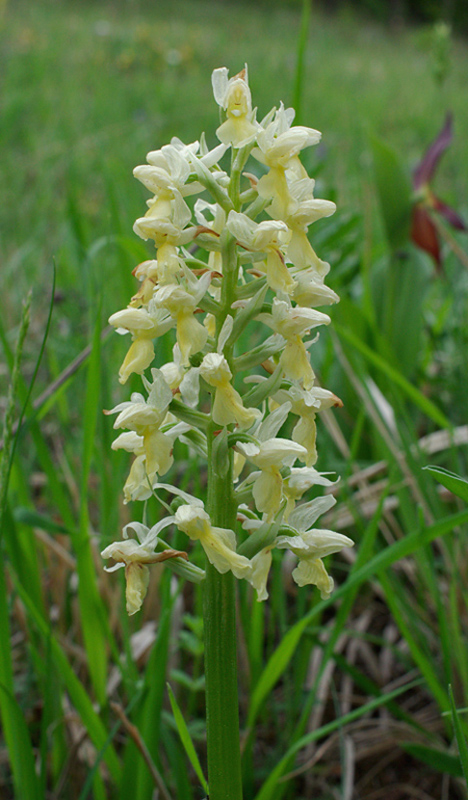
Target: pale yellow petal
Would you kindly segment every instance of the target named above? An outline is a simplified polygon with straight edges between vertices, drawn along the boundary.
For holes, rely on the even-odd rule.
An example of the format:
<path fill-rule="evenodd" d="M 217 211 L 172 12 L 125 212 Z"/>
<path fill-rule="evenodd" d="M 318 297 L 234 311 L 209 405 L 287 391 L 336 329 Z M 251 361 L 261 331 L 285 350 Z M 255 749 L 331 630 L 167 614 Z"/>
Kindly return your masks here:
<path fill-rule="evenodd" d="M 173 463 L 172 451 L 173 447 L 173 443 L 171 439 L 159 430 L 154 430 L 144 434 L 144 449 L 146 457 L 146 468 L 150 481 L 154 478 L 156 474 L 163 475 L 169 470 Z"/>
<path fill-rule="evenodd" d="M 308 415 L 304 415 L 297 423 L 293 430 L 292 437 L 294 441 L 304 446 L 307 451 L 307 457 L 305 461 L 306 466 L 309 467 L 313 466 L 317 461 L 316 438 L 316 431 L 315 414 L 311 411 Z"/>
<path fill-rule="evenodd" d="M 267 549 L 261 551 L 251 559 L 252 569 L 252 573 L 249 581 L 257 592 L 257 599 L 260 603 L 268 598 L 267 581 L 272 561 L 271 549 Z"/>
<path fill-rule="evenodd" d="M 312 585 L 316 585 L 320 591 L 321 597 L 324 601 L 329 598 L 333 590 L 334 583 L 333 579 L 329 576 L 321 559 L 302 559 L 292 574 L 293 578 L 298 586 Z"/>
<path fill-rule="evenodd" d="M 148 567 L 137 562 L 131 562 L 125 567 L 126 583 L 126 607 L 128 615 L 133 615 L 139 611 L 146 595 L 149 582 L 149 571 Z"/>
<path fill-rule="evenodd" d="M 312 387 L 314 379 L 314 373 L 311 367 L 308 354 L 300 336 L 296 335 L 288 340 L 280 358 L 280 363 L 287 377 L 293 380 L 301 381 L 304 388 L 309 389 Z"/>
<path fill-rule="evenodd" d="M 242 399 L 238 392 L 229 384 L 217 388 L 216 391 L 212 411 L 213 420 L 219 425 L 224 426 L 233 423 L 238 424 L 240 428 L 247 429 L 251 427 L 258 418 L 260 413 L 257 409 L 243 407 Z"/>
<path fill-rule="evenodd" d="M 183 365 L 188 365 L 190 356 L 202 350 L 206 343 L 208 336 L 208 332 L 206 328 L 195 319 L 191 309 L 187 311 L 181 311 L 177 316 L 177 341 L 180 349 Z"/>
<path fill-rule="evenodd" d="M 292 278 L 279 250 L 275 248 L 269 248 L 266 263 L 266 275 L 269 286 L 276 292 L 283 292 L 287 294 L 291 294 L 297 284 Z"/>
<path fill-rule="evenodd" d="M 201 536 L 200 540 L 208 559 L 222 575 L 230 570 L 239 580 L 250 576 L 252 569 L 251 562 L 245 557 L 237 553 L 235 549 L 235 537 L 232 531 L 221 528 L 214 527 Z"/>
<path fill-rule="evenodd" d="M 130 347 L 119 371 L 119 380 L 123 385 L 133 373 L 142 374 L 145 370 L 152 362 L 154 358 L 154 348 L 152 340 L 145 338 L 137 338 Z"/>
<path fill-rule="evenodd" d="M 261 513 L 266 513 L 270 520 L 278 511 L 281 503 L 283 490 L 283 480 L 278 468 L 272 467 L 270 469 L 262 471 L 259 476 L 255 481 L 253 488 L 253 495 L 257 510 Z"/>
<path fill-rule="evenodd" d="M 146 460 L 144 455 L 140 455 L 135 458 L 132 464 L 128 477 L 123 489 L 124 495 L 124 502 L 127 503 L 133 500 L 145 500 L 152 496 L 152 492 L 148 480 L 146 468 Z"/>

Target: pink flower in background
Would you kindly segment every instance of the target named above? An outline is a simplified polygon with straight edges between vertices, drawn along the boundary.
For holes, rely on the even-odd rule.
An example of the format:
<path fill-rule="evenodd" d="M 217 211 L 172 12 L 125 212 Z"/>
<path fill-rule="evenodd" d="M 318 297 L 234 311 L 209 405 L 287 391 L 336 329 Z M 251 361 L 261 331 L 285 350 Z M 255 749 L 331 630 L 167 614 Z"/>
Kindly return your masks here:
<path fill-rule="evenodd" d="M 431 189 L 430 182 L 434 175 L 441 157 L 451 143 L 453 135 L 453 118 L 450 112 L 446 116 L 444 125 L 439 134 L 429 147 L 413 173 L 413 183 L 416 199 L 412 214 L 411 238 L 416 245 L 430 255 L 434 260 L 437 268 L 441 270 L 441 256 L 439 238 L 437 228 L 430 213 L 435 211 L 442 215 L 453 228 L 460 230 L 467 230 L 466 225 L 456 211 L 437 197 Z"/>

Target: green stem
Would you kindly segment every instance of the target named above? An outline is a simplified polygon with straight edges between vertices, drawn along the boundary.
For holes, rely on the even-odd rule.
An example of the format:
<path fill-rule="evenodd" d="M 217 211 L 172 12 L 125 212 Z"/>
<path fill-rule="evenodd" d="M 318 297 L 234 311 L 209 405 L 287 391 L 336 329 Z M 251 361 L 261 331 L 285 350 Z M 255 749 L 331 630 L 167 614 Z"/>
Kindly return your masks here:
<path fill-rule="evenodd" d="M 219 333 L 226 318 L 232 311 L 232 305 L 236 298 L 236 290 L 238 279 L 239 268 L 236 250 L 236 241 L 232 236 L 228 236 L 223 252 L 223 278 L 221 290 L 221 309 L 216 318 L 216 344 L 218 340 Z M 231 362 L 233 347 L 233 343 L 229 346 L 225 347 L 224 354 L 229 363 Z"/>
<path fill-rule="evenodd" d="M 220 574 L 207 560 L 204 590 L 204 624 L 208 771 L 208 780 L 210 789 L 209 800 L 242 800 L 242 793 L 237 672 L 236 620 L 235 597 L 235 580 L 232 573 Z M 229 458 L 228 474 L 221 475 L 215 472 L 212 450 L 215 427 L 214 423 L 208 434 L 208 511 L 213 525 L 233 529 L 236 516 L 236 505 L 232 489 L 232 454 Z"/>

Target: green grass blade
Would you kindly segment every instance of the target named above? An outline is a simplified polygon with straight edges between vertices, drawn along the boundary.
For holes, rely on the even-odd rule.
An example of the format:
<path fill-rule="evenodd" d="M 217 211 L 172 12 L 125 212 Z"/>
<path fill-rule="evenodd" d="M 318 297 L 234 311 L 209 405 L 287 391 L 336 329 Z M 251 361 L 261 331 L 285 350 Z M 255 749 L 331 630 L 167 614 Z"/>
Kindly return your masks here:
<path fill-rule="evenodd" d="M 58 778 L 68 757 L 67 737 L 65 732 L 66 724 L 63 712 L 62 701 L 62 686 L 59 674 L 53 660 L 49 638 L 45 648 L 35 654 L 40 661 L 42 668 L 42 684 L 43 710 L 41 721 L 41 734 L 39 747 L 41 760 L 41 786 L 42 796 L 46 797 L 46 787 L 55 785 Z"/>
<path fill-rule="evenodd" d="M 384 374 L 395 384 L 401 388 L 406 395 L 421 411 L 438 425 L 443 428 L 452 428 L 451 424 L 447 417 L 426 397 L 401 374 L 396 368 L 391 365 L 381 356 L 375 352 L 350 331 L 335 323 L 335 327 L 340 337 L 345 340 L 354 348 L 361 353 L 364 357 Z"/>
<path fill-rule="evenodd" d="M 285 635 L 281 643 L 276 649 L 270 658 L 253 692 L 247 720 L 247 729 L 252 728 L 261 706 L 266 698 L 289 664 L 304 631 L 308 624 L 307 616 L 298 622 Z"/>
<path fill-rule="evenodd" d="M 451 712 L 453 725 L 457 741 L 461 765 L 466 784 L 468 787 L 468 748 L 466 740 L 463 733 L 453 695 L 452 685 L 449 685 L 448 690 L 450 701 Z"/>
<path fill-rule="evenodd" d="M 346 593 L 336 615 L 334 624 L 324 649 L 321 665 L 314 684 L 302 706 L 300 719 L 291 737 L 294 742 L 302 736 L 310 716 L 311 708 L 316 700 L 316 690 L 324 670 L 333 652 L 336 642 L 345 625 L 354 603 L 359 587 L 355 586 Z M 352 573 L 368 562 L 372 554 L 385 499 L 390 489 L 390 480 L 387 489 L 382 493 L 378 507 L 372 519 L 368 525 L 361 540 L 357 558 L 352 568 Z M 282 782 L 277 793 L 280 798 L 287 789 L 287 784 Z M 367 694 L 381 694 L 377 691 L 368 691 L 370 687 L 366 686 Z M 286 772 L 289 768 L 288 763 L 284 760 L 283 767 Z"/>
<path fill-rule="evenodd" d="M 165 735 L 164 747 L 166 752 L 171 773 L 173 776 L 175 787 L 175 796 L 184 800 L 194 800 L 194 794 L 192 784 L 189 777 L 188 770 L 185 768 L 183 751 L 178 738 L 176 739 L 169 728 Z M 201 793 L 197 792 L 197 800 Z"/>
<path fill-rule="evenodd" d="M 0 648 L 0 708 L 4 734 L 8 750 L 16 793 L 18 797 L 30 797 L 23 789 L 27 783 L 33 790 L 32 798 L 39 796 L 29 775 L 29 763 L 31 759 L 34 764 L 34 758 L 30 739 L 27 733 L 21 725 L 20 716 L 24 723 L 24 717 L 20 711 L 15 700 L 12 662 L 10 644 L 10 631 L 7 596 L 4 569 L 2 564 L 0 570 L 0 640 L 2 644 Z"/>
<path fill-rule="evenodd" d="M 2 710 L 6 705 L 9 710 L 9 717 L 13 723 L 15 734 L 15 754 L 10 749 L 10 756 L 12 763 L 17 765 L 15 772 L 15 784 L 18 798 L 26 798 L 30 800 L 40 800 L 41 795 L 39 781 L 35 771 L 35 759 L 23 711 L 18 704 L 15 698 L 4 684 L 0 683 L 0 693 L 2 697 Z"/>
<path fill-rule="evenodd" d="M 64 525 L 70 530 L 75 527 L 76 523 L 73 511 L 73 504 L 67 492 L 58 477 L 57 469 L 50 452 L 50 448 L 45 440 L 40 428 L 37 422 L 33 420 L 30 422 L 27 421 L 23 427 L 27 424 L 34 444 L 39 464 L 47 479 L 47 485 L 50 493 L 52 506 L 56 508 L 62 518 Z"/>
<path fill-rule="evenodd" d="M 13 419 L 16 398 L 21 378 L 20 373 L 20 365 L 24 343 L 30 323 L 30 308 L 32 296 L 30 292 L 24 304 L 18 339 L 11 370 L 12 374 L 9 389 L 3 429 L 3 449 L 1 454 L 0 471 L 0 542 L 3 535 L 3 518 L 5 513 L 9 481 L 13 457 L 19 429 L 13 435 Z"/>
<path fill-rule="evenodd" d="M 31 742 L 21 713 L 14 697 L 14 683 L 8 602 L 3 553 L 0 568 L 0 660 L 0 711 L 11 764 L 14 785 L 19 797 L 28 797 L 30 791 L 33 798 L 38 797 L 39 788 L 34 770 L 34 759 Z M 8 520 L 9 512 L 7 501 L 8 489 L 17 434 L 13 436 L 13 419 L 16 397 L 20 380 L 20 365 L 23 347 L 29 325 L 31 296 L 30 292 L 24 305 L 19 334 L 12 367 L 12 375 L 7 402 L 3 431 L 3 451 L 1 455 L 0 474 L 0 548 Z M 14 535 L 10 540 L 10 544 L 15 544 Z"/>
<path fill-rule="evenodd" d="M 16 589 L 27 609 L 29 615 L 42 637 L 48 644 L 56 668 L 85 727 L 92 742 L 98 750 L 106 748 L 104 758 L 113 779 L 118 783 L 120 779 L 121 769 L 119 760 L 112 745 L 109 741 L 105 727 L 95 710 L 88 693 L 81 682 L 76 676 L 59 644 L 52 635 L 47 622 L 31 599 L 24 587 L 15 581 Z"/>
<path fill-rule="evenodd" d="M 291 758 L 300 750 L 311 743 L 327 736 L 375 709 L 392 701 L 400 695 L 420 684 L 420 681 L 414 681 L 409 684 L 372 700 L 366 704 L 331 722 L 305 735 L 294 744 L 280 760 L 267 779 L 256 796 L 254 800 L 272 800 L 278 786 L 278 782 Z"/>
<path fill-rule="evenodd" d="M 198 757 L 185 721 L 172 690 L 169 684 L 167 684 L 170 702 L 179 735 L 183 746 L 189 760 L 206 793 L 209 794 L 208 785 L 203 773 Z"/>
<path fill-rule="evenodd" d="M 282 641 L 270 658 L 253 692 L 248 717 L 248 727 L 252 726 L 264 701 L 285 670 L 293 655 L 296 647 L 304 631 L 311 622 L 322 613 L 324 609 L 340 598 L 346 595 L 352 587 L 357 587 L 376 574 L 385 570 L 401 558 L 408 556 L 435 539 L 448 533 L 458 526 L 468 522 L 468 510 L 453 515 L 421 531 L 417 531 L 396 542 L 389 547 L 385 548 L 359 569 L 351 574 L 345 583 L 337 589 L 329 600 L 321 601 L 314 606 L 309 613 L 291 627 Z"/>
<path fill-rule="evenodd" d="M 40 465 L 47 478 L 47 483 L 55 506 L 59 511 L 66 525 L 71 528 L 75 525 L 71 508 L 71 504 L 57 476 L 56 467 L 50 455 L 50 449 L 44 439 L 37 422 L 33 419 L 26 421 L 23 425 L 23 429 L 27 426 L 32 437 Z M 18 375 L 16 392 L 23 407 L 21 414 L 22 419 L 29 401 L 29 396 L 32 390 L 32 381 L 28 390 L 19 374 Z M 0 317 L 0 336 L 6 360 L 12 373 L 14 369 L 14 355 L 10 347 Z M 48 319 L 44 336 L 33 376 L 35 379 L 46 341 L 46 336 L 50 326 L 51 310 L 52 306 L 50 306 Z M 20 435 L 21 429 L 18 425 L 16 437 Z"/>
<path fill-rule="evenodd" d="M 161 583 L 161 605 L 163 610 L 158 623 L 157 634 L 148 661 L 144 677 L 143 698 L 132 720 L 138 729 L 154 763 L 161 769 L 162 763 L 160 758 L 162 733 L 161 718 L 165 695 L 171 631 L 171 624 L 173 605 L 177 593 L 171 595 L 171 577 L 169 572 L 165 571 Z M 124 800 L 131 794 L 134 800 L 146 800 L 153 790 L 154 782 L 146 764 L 132 739 L 127 745 L 124 756 L 122 781 L 119 790 L 119 797 Z M 167 737 L 164 735 L 164 745 Z"/>
<path fill-rule="evenodd" d="M 106 616 L 101 598 L 97 589 L 96 572 L 89 532 L 90 528 L 88 509 L 88 485 L 95 441 L 97 413 L 100 402 L 100 373 L 101 365 L 100 358 L 101 332 L 99 312 L 96 319 L 92 348 L 88 364 L 86 391 L 83 410 L 83 442 L 79 529 L 73 532 L 72 540 L 77 559 L 78 589 L 83 634 L 91 678 L 100 705 L 105 702 L 106 690 L 107 667 L 105 622 Z"/>
<path fill-rule="evenodd" d="M 463 773 L 459 758 L 443 750 L 412 742 L 402 742 L 398 745 L 414 758 L 420 761 L 443 774 L 447 774 L 456 777 L 462 777 Z"/>
<path fill-rule="evenodd" d="M 119 719 L 110 729 L 106 740 L 101 749 L 97 754 L 93 767 L 88 773 L 86 780 L 82 788 L 78 800 L 88 800 L 91 789 L 94 782 L 101 763 L 104 758 L 107 748 L 118 733 L 121 727 L 121 720 Z M 134 691 L 132 698 L 130 702 L 124 711 L 125 715 L 129 714 L 133 706 L 141 700 L 142 687 Z M 122 786 L 122 779 L 119 782 L 119 790 Z M 127 793 L 127 798 L 131 793 Z M 123 778 L 123 770 L 121 775 Z"/>
<path fill-rule="evenodd" d="M 370 560 L 374 549 L 385 500 L 391 488 L 391 482 L 389 481 L 387 487 L 381 494 L 378 506 L 371 520 L 367 526 L 359 546 L 357 557 L 350 574 L 354 574 Z M 333 627 L 324 650 L 322 665 L 316 680 L 317 685 L 329 659 L 332 656 L 334 647 L 346 623 L 359 590 L 359 586 L 355 586 L 343 595 L 343 600 L 338 610 Z"/>
<path fill-rule="evenodd" d="M 399 600 L 398 593 L 395 588 L 396 582 L 391 580 L 389 576 L 379 572 L 379 579 L 385 593 L 386 601 L 390 609 L 392 616 L 405 639 L 407 643 L 412 657 L 424 678 L 434 698 L 438 703 L 442 711 L 447 711 L 449 707 L 449 700 L 446 692 L 441 684 L 435 667 L 433 658 L 425 654 L 413 635 L 411 627 L 406 620 L 404 611 L 402 607 L 402 600 L 404 602 L 404 594 Z"/>
<path fill-rule="evenodd" d="M 17 506 L 13 512 L 13 517 L 16 522 L 27 526 L 45 531 L 53 535 L 56 534 L 69 534 L 69 530 L 62 525 L 56 522 L 48 516 L 23 506 Z"/>
<path fill-rule="evenodd" d="M 461 499 L 468 503 L 468 481 L 460 477 L 459 475 L 441 467 L 429 465 L 422 468 L 429 472 L 434 478 L 446 488 Z"/>
<path fill-rule="evenodd" d="M 56 277 L 56 271 L 55 262 L 53 262 L 53 268 L 52 283 L 49 306 L 48 315 L 41 344 L 35 365 L 32 377 L 24 399 L 17 426 L 17 433 L 14 440 L 11 458 L 13 458 L 15 449 L 23 418 L 28 406 L 43 356 L 50 329 L 54 304 Z"/>

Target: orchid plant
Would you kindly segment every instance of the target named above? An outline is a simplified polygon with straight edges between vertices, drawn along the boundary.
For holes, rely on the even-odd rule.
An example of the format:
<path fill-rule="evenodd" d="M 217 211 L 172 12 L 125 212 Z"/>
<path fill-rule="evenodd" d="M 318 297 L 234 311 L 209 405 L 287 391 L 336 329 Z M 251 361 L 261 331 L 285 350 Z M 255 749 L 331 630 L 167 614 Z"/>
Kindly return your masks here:
<path fill-rule="evenodd" d="M 441 131 L 429 146 L 424 155 L 413 171 L 413 180 L 414 202 L 412 210 L 411 231 L 411 237 L 415 245 L 429 254 L 433 259 L 438 270 L 442 270 L 442 258 L 438 230 L 431 216 L 434 212 L 440 214 L 451 227 L 457 230 L 466 231 L 466 225 L 456 210 L 436 196 L 431 187 L 431 182 L 437 169 L 441 157 L 451 144 L 453 137 L 453 119 L 452 114 L 448 113 Z"/>
<path fill-rule="evenodd" d="M 293 125 L 294 111 L 281 105 L 258 123 L 252 103 L 246 68 L 230 79 L 226 68 L 215 69 L 212 78 L 214 97 L 220 108 L 221 123 L 216 132 L 220 144 L 210 151 L 204 138 L 187 146 L 178 139 L 147 155 L 147 165 L 136 167 L 134 174 L 152 194 L 146 212 L 133 226 L 138 236 L 155 241 L 156 257 L 137 266 L 134 273 L 140 284 L 128 307 L 112 315 L 110 321 L 120 334 L 130 334 L 132 342 L 118 374 L 122 384 L 134 373 L 142 376 L 143 390 L 107 413 L 117 415 L 113 426 L 120 431 L 112 446 L 135 455 L 124 489 L 124 502 L 144 501 L 164 490 L 174 497 L 169 513 L 150 528 L 136 521 L 124 527 L 123 540 L 107 546 L 101 555 L 116 562 L 109 570 L 125 567 L 127 610 L 132 615 L 140 609 L 147 590 L 150 564 L 163 561 L 185 579 L 203 583 L 208 757 L 209 800 L 238 800 L 242 797 L 236 667 L 235 578 L 251 583 L 260 601 L 268 599 L 268 578 L 274 549 L 291 551 L 299 562 L 292 575 L 298 586 L 316 585 L 323 599 L 329 597 L 334 585 L 322 559 L 353 544 L 347 536 L 315 526 L 316 520 L 336 502 L 331 494 L 300 502 L 311 486 L 330 487 L 332 480 L 316 470 L 316 415 L 323 409 L 342 405 L 337 395 L 317 385 L 308 350 L 318 338 L 311 330 L 330 323 L 329 315 L 315 309 L 335 303 L 339 298 L 324 282 L 330 267 L 315 254 L 307 235 L 309 224 L 336 211 L 334 203 L 314 197 L 314 184 L 298 157 L 301 151 L 320 142 L 320 132 L 307 127 Z M 185 443 L 207 461 L 207 502 L 160 481 L 172 467 L 174 441 Z M 173 549 L 162 534 L 173 526 L 203 547 L 206 557 L 205 571 L 190 563 L 188 552 Z M 161 336 L 173 336 L 173 362 L 153 368 L 155 341 Z M 241 350 L 250 325 L 257 343 Z M 220 164 L 229 149 L 232 156 L 229 174 Z"/>

